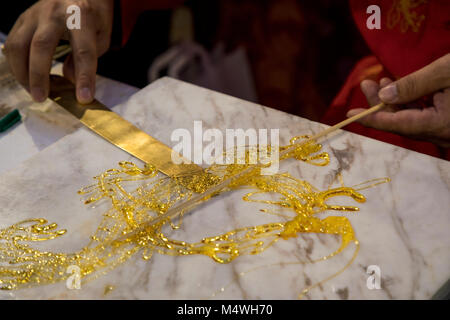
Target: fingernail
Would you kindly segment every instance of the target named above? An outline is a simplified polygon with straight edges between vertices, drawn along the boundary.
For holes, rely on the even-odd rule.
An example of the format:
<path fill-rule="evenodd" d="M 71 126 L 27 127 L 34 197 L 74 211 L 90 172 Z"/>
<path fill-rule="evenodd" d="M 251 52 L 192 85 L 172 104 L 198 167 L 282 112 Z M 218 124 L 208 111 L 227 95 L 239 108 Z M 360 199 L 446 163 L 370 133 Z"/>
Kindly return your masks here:
<path fill-rule="evenodd" d="M 32 87 L 30 90 L 31 95 L 33 99 L 37 102 L 43 102 L 46 98 L 45 93 L 43 89 L 39 87 Z"/>
<path fill-rule="evenodd" d="M 390 103 L 394 103 L 397 99 L 398 95 L 397 87 L 395 84 L 391 84 L 380 90 L 379 94 L 379 98 L 384 102 Z"/>
<path fill-rule="evenodd" d="M 81 103 L 90 103 L 93 99 L 91 92 L 91 91 L 88 87 L 84 87 L 78 90 L 78 99 L 79 99 Z"/>

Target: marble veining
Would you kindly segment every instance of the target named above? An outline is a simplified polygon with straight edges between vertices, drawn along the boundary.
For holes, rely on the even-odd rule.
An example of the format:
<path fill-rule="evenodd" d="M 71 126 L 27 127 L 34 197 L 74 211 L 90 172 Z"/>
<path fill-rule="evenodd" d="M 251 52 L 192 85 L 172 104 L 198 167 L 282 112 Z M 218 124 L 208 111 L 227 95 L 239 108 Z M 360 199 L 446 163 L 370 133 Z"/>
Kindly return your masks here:
<path fill-rule="evenodd" d="M 328 213 L 324 215 L 347 215 L 362 246 L 355 261 L 344 273 L 309 292 L 304 299 L 429 299 L 450 276 L 450 201 L 449 195 L 450 166 L 448 162 L 410 151 L 341 130 L 324 143 L 324 150 L 330 153 L 331 161 L 328 167 L 317 167 L 290 159 L 282 163 L 281 170 L 308 181 L 321 190 L 339 184 L 337 177 L 341 174 L 346 185 L 351 186 L 373 178 L 390 177 L 392 182 L 362 191 L 368 200 L 359 206 L 361 210 L 355 213 Z M 302 289 L 323 279 L 341 269 L 353 255 L 353 244 L 334 259 L 316 263 L 312 261 L 337 249 L 341 240 L 337 237 L 302 233 L 297 239 L 281 241 L 260 255 L 239 257 L 230 264 L 221 265 L 204 256 L 173 257 L 156 254 L 147 262 L 136 256 L 106 275 L 84 285 L 81 290 L 70 290 L 62 283 L 36 288 L 0 293 L 2 299 L 59 299 L 296 299 Z M 80 129 L 63 137 L 28 160 L 0 175 L 0 226 L 6 226 L 28 217 L 43 217 L 68 229 L 67 235 L 45 245 L 54 250 L 73 251 L 81 248 L 100 220 L 104 207 L 90 208 L 82 203 L 76 192 L 79 188 L 90 184 L 92 177 L 124 160 L 140 162 L 106 142 L 85 128 Z M 202 120 L 204 129 L 249 128 L 280 128 L 281 143 L 286 144 L 292 136 L 318 132 L 324 125 L 168 78 L 163 78 L 143 89 L 115 108 L 116 112 L 166 144 L 173 146 L 170 137 L 174 129 L 185 128 L 193 132 L 193 120 Z M 259 212 L 263 205 L 241 201 L 244 190 L 223 195 L 185 217 L 182 228 L 173 233 L 179 239 L 191 241 L 239 227 L 276 221 L 276 217 Z M 381 290 L 367 289 L 367 268 L 372 264 L 381 268 Z M 355 204 L 350 199 L 336 198 L 332 203 Z M 114 290 L 104 290 L 112 285 Z"/>
<path fill-rule="evenodd" d="M 0 87 L 0 104 L 4 104 L 19 109 L 24 120 L 6 132 L 0 134 L 0 150 L 2 150 L 2 158 L 0 162 L 0 174 L 15 167 L 23 161 L 28 159 L 37 153 L 66 135 L 73 132 L 82 126 L 73 116 L 63 109 L 49 100 L 42 103 L 34 103 L 28 93 L 17 83 L 12 82 L 8 85 Z M 97 76 L 96 85 L 96 98 L 101 101 L 107 106 L 112 108 L 116 105 L 125 101 L 139 89 L 130 86 L 101 76 Z M 52 74 L 62 74 L 62 64 L 57 62 L 52 69 Z M 0 62 L 3 56 L 0 52 Z"/>

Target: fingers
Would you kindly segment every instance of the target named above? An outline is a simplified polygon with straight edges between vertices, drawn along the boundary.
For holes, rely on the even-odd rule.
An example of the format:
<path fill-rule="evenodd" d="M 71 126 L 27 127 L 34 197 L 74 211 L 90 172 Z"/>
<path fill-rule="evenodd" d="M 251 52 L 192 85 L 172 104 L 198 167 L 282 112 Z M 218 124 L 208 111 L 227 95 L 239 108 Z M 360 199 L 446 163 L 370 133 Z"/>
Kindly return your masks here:
<path fill-rule="evenodd" d="M 358 122 L 368 127 L 414 137 L 424 137 L 431 141 L 435 138 L 443 135 L 443 130 L 449 127 L 448 114 L 450 107 L 450 89 L 434 94 L 434 107 L 424 108 L 413 108 L 405 109 L 408 105 L 404 105 L 402 109 L 394 105 L 387 105 L 383 110 L 365 117 L 358 120 Z M 371 106 L 377 104 L 381 101 L 374 96 L 374 92 L 377 88 L 376 82 L 369 80 L 361 82 L 361 88 Z M 391 80 L 387 78 L 383 78 L 380 82 L 379 88 L 383 89 L 393 84 Z M 363 108 L 349 110 L 346 117 L 351 117 L 366 110 Z"/>
<path fill-rule="evenodd" d="M 75 29 L 71 31 L 71 42 L 73 50 L 73 59 L 76 87 L 76 93 L 78 101 L 85 104 L 89 103 L 93 100 L 95 92 L 95 81 L 97 66 L 97 58 L 96 35 L 95 28 L 86 27 L 79 30 Z M 93 22 L 86 12 L 85 16 L 87 17 L 86 22 L 88 24 Z"/>
<path fill-rule="evenodd" d="M 378 94 L 380 87 L 375 81 L 369 80 L 365 80 L 361 82 L 361 89 L 366 97 L 367 100 L 370 106 L 373 106 L 379 103 L 379 99 Z"/>
<path fill-rule="evenodd" d="M 349 118 L 354 116 L 358 114 L 367 110 L 368 109 L 360 108 L 354 108 L 356 109 L 352 109 L 347 112 L 346 116 Z M 361 122 L 361 118 L 360 120 L 357 122 Z"/>
<path fill-rule="evenodd" d="M 433 103 L 437 110 L 442 113 L 447 115 L 446 117 L 443 114 L 443 118 L 446 118 L 448 122 L 450 126 L 450 117 L 448 114 L 450 113 L 450 88 L 448 88 L 441 92 L 437 92 L 433 97 Z"/>
<path fill-rule="evenodd" d="M 382 101 L 386 103 L 397 104 L 407 103 L 429 94 L 450 86 L 450 54 L 447 54 L 421 69 L 409 75 L 404 77 L 382 89 L 379 93 L 379 96 Z"/>
<path fill-rule="evenodd" d="M 371 80 L 365 80 L 361 82 L 361 89 L 365 96 L 370 106 L 375 106 L 381 102 L 378 95 L 379 90 L 384 87 L 388 85 L 393 81 L 388 78 L 381 78 L 379 86 L 375 81 Z M 352 109 L 347 113 L 347 117 L 351 117 L 362 112 L 367 109 L 361 108 L 355 108 L 357 109 Z M 388 110 L 393 111 L 391 106 L 386 106 L 384 110 Z"/>
<path fill-rule="evenodd" d="M 31 41 L 36 30 L 37 22 L 33 19 L 31 17 L 27 18 L 27 22 L 25 24 L 23 14 L 18 20 L 10 32 L 5 45 L 5 54 L 10 70 L 19 83 L 28 90 L 29 81 L 28 80 L 29 50 Z"/>
<path fill-rule="evenodd" d="M 381 79 L 380 82 L 380 88 L 383 88 L 387 86 L 393 82 L 391 79 L 385 77 Z"/>
<path fill-rule="evenodd" d="M 413 109 L 403 110 L 396 112 L 380 111 L 362 118 L 359 122 L 364 125 L 370 127 L 381 130 L 397 133 L 404 135 L 422 135 L 427 134 L 430 128 L 437 126 L 440 121 L 439 116 L 435 108 L 426 108 L 424 109 Z"/>
<path fill-rule="evenodd" d="M 47 23 L 41 23 L 38 27 L 31 41 L 29 63 L 29 83 L 30 93 L 35 101 L 40 102 L 44 101 L 47 97 L 49 92 L 49 76 L 52 64 L 54 51 L 64 30 L 59 23 L 49 22 Z"/>
<path fill-rule="evenodd" d="M 5 46 L 5 53 L 12 73 L 25 88 L 29 88 L 33 98 L 37 101 L 42 101 L 47 97 L 49 89 L 49 75 L 52 63 L 52 58 L 59 39 L 68 34 L 73 53 L 66 61 L 64 65 L 64 74 L 76 83 L 77 99 L 84 104 L 93 101 L 95 90 L 95 79 L 97 67 L 97 58 L 108 50 L 112 31 L 114 0 L 93 0 L 73 1 L 47 0 L 37 2 L 25 12 L 20 17 L 11 31 Z M 81 29 L 67 30 L 66 19 L 66 4 L 75 3 L 81 10 Z"/>

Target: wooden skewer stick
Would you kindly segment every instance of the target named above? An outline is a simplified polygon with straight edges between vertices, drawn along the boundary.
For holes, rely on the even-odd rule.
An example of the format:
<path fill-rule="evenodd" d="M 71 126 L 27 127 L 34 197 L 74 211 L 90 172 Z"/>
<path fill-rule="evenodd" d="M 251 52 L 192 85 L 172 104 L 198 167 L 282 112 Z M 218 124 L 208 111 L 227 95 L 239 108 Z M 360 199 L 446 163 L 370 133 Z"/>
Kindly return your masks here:
<path fill-rule="evenodd" d="M 262 165 L 258 164 L 253 166 L 248 167 L 239 173 L 206 190 L 204 193 L 196 195 L 190 199 L 170 209 L 165 213 L 140 226 L 138 229 L 126 235 L 125 238 L 142 230 L 166 220 L 173 219 L 179 216 L 183 213 L 193 208 L 201 202 L 205 198 L 214 194 L 230 185 L 232 182 Z M 365 111 L 343 121 L 316 134 L 307 139 L 291 145 L 280 153 L 279 158 L 294 150 L 297 146 L 306 144 L 312 141 L 316 141 L 325 136 L 353 122 L 370 114 L 378 111 L 385 107 L 385 103 L 381 103 L 370 108 Z"/>
<path fill-rule="evenodd" d="M 322 131 L 303 141 L 294 144 L 282 152 L 280 154 L 280 158 L 286 154 L 291 151 L 296 146 L 308 143 L 311 141 L 317 141 L 321 138 L 337 130 L 370 114 L 378 111 L 385 107 L 385 103 L 381 103 L 374 106 L 356 115 L 341 122 Z"/>

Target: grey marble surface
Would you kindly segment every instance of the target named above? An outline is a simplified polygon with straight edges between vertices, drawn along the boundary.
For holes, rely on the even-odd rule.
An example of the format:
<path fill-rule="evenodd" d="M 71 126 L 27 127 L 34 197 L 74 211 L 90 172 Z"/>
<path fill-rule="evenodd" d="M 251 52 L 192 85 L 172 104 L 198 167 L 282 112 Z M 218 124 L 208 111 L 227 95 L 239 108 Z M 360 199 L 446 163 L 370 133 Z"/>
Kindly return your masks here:
<path fill-rule="evenodd" d="M 18 84 L 11 84 L 13 85 L 0 86 L 0 105 L 5 105 L 19 110 L 23 118 L 22 122 L 17 124 L 6 132 L 0 133 L 0 149 L 2 153 L 2 158 L 0 162 L 0 174 L 15 167 L 23 161 L 28 159 L 37 153 L 66 135 L 78 129 L 82 125 L 67 112 L 47 99 L 44 103 L 37 103 L 33 102 L 28 93 Z M 96 98 L 101 101 L 107 106 L 111 108 L 125 101 L 139 89 L 130 86 L 101 76 L 97 76 L 96 89 Z M 52 69 L 53 74 L 62 74 L 62 64 L 58 63 Z M 0 64 L 3 58 L 0 52 Z"/>
<path fill-rule="evenodd" d="M 326 189 L 331 185 L 338 185 L 336 178 L 340 172 L 346 185 L 351 186 L 375 178 L 390 177 L 392 182 L 362 191 L 368 201 L 358 205 L 361 210 L 355 214 L 330 212 L 325 215 L 347 215 L 360 242 L 360 251 L 352 265 L 337 277 L 310 291 L 304 299 L 429 299 L 450 276 L 450 197 L 450 163 L 343 131 L 324 142 L 324 150 L 330 153 L 331 161 L 327 167 L 318 167 L 292 160 L 282 163 L 281 170 L 308 181 L 319 189 Z M 315 263 L 310 262 L 339 248 L 340 239 L 333 236 L 301 233 L 297 238 L 278 242 L 260 255 L 239 257 L 230 264 L 219 264 L 204 256 L 173 257 L 157 254 L 148 262 L 137 255 L 104 276 L 83 286 L 80 290 L 69 290 L 64 283 L 28 289 L 0 293 L 4 299 L 42 298 L 95 299 L 109 298 L 114 299 L 294 299 L 308 285 L 322 280 L 341 269 L 352 256 L 355 247 L 351 245 L 341 254 L 331 259 Z M 124 160 L 138 161 L 86 129 L 82 128 L 66 136 L 0 177 L 0 226 L 7 226 L 29 217 L 42 217 L 67 229 L 67 235 L 43 245 L 49 249 L 68 252 L 77 250 L 85 245 L 101 219 L 104 208 L 91 208 L 84 205 L 76 191 L 92 182 L 92 177 Z M 317 132 L 326 126 L 291 115 L 194 86 L 165 77 L 135 94 L 126 102 L 116 107 L 115 111 L 164 143 L 173 146 L 170 137 L 174 129 L 185 128 L 192 131 L 194 120 L 202 120 L 204 129 L 251 128 L 279 128 L 281 144 L 286 144 L 292 136 Z M 276 221 L 277 217 L 258 212 L 264 205 L 242 201 L 243 190 L 220 196 L 186 217 L 182 228 L 175 233 L 178 239 L 193 241 L 241 227 Z M 381 289 L 369 290 L 367 286 L 367 268 L 370 264 L 379 266 L 381 273 Z M 332 204 L 355 204 L 347 198 L 335 198 Z M 104 293 L 107 286 L 113 286 L 114 290 Z"/>

